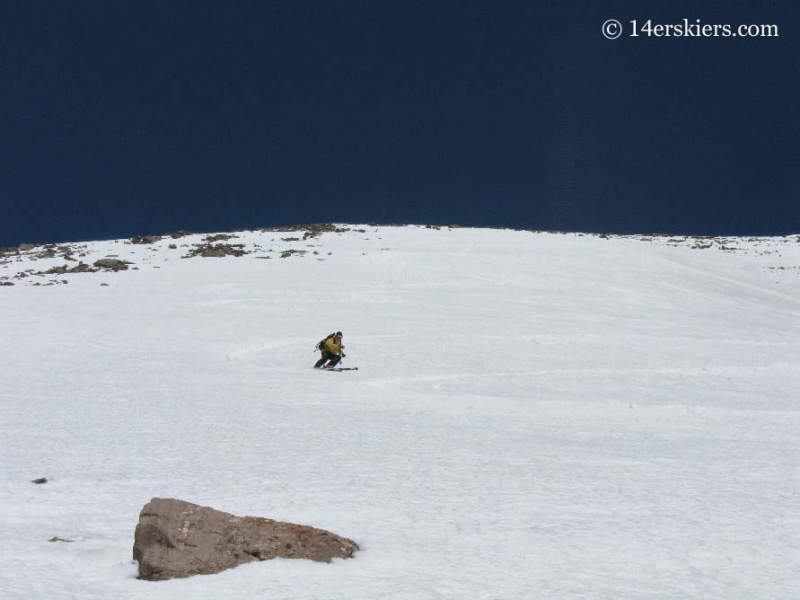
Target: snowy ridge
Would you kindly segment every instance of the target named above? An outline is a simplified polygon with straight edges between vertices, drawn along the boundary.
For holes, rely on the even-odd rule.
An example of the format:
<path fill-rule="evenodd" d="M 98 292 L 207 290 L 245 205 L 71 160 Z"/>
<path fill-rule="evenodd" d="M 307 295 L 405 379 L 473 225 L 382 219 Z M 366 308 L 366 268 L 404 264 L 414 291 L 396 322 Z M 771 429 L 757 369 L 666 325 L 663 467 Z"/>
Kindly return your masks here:
<path fill-rule="evenodd" d="M 362 225 L 323 224 L 226 233 L 196 234 L 182 231 L 160 236 L 136 236 L 132 238 L 102 242 L 51 244 L 24 244 L 18 248 L 0 248 L 0 284 L 12 285 L 33 277 L 28 285 L 52 285 L 69 282 L 68 275 L 91 271 L 95 260 L 123 257 L 129 268 L 137 270 L 143 267 L 160 268 L 166 263 L 177 258 L 241 256 L 263 259 L 310 255 L 320 261 L 326 260 L 322 235 L 363 234 L 362 240 L 381 239 L 380 232 L 402 227 L 381 227 Z M 800 266 L 794 258 L 800 236 L 766 237 L 725 237 L 654 235 L 620 235 L 555 232 L 522 232 L 505 230 L 507 234 L 522 233 L 568 237 L 584 237 L 632 242 L 648 242 L 657 245 L 747 254 L 772 257 L 773 261 L 765 261 L 764 269 L 793 271 L 800 274 Z M 441 226 L 428 226 L 424 229 L 442 231 Z M 788 250 L 789 261 L 780 260 Z M 421 229 L 417 226 L 407 226 L 411 229 Z M 380 251 L 390 250 L 381 246 Z M 447 227 L 448 233 L 455 230 Z"/>
<path fill-rule="evenodd" d="M 672 236 L 604 236 L 478 229 L 336 225 L 327 228 L 181 235 L 0 250 L 0 284 L 0 336 L 7 350 L 1 356 L 0 425 L 5 442 L 0 469 L 0 598 L 424 599 L 651 598 L 787 599 L 798 596 L 800 419 L 797 404 L 800 356 L 800 238 L 691 238 Z M 237 514 L 274 518 L 328 529 L 360 543 L 355 559 L 326 565 L 284 559 L 248 565 L 224 573 L 156 584 L 139 581 L 130 555 L 140 507 L 153 497 L 175 497 Z M 351 373 L 330 375 L 312 371 L 317 339 L 342 329 Z M 120 270 L 95 265 L 102 259 L 121 261 Z"/>

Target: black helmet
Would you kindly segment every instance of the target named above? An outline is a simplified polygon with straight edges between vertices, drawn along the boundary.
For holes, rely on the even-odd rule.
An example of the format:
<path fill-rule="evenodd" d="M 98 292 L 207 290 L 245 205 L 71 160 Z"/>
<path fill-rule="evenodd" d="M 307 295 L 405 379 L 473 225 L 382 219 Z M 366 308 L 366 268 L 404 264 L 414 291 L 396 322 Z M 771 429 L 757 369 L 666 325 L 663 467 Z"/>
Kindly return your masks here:
<path fill-rule="evenodd" d="M 335 337 L 340 338 L 344 337 L 341 331 L 337 331 L 335 335 Z"/>

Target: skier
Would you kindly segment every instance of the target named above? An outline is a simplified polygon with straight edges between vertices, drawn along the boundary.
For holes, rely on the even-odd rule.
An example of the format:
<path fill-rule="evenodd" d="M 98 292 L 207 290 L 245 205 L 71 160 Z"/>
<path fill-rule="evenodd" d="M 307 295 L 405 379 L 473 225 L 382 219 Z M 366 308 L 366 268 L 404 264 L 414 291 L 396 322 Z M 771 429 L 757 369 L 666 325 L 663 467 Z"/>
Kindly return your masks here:
<path fill-rule="evenodd" d="M 340 330 L 332 334 L 319 343 L 318 347 L 321 352 L 321 359 L 314 365 L 314 369 L 321 368 L 333 369 L 345 355 L 343 351 L 344 347 L 342 343 L 343 334 Z"/>

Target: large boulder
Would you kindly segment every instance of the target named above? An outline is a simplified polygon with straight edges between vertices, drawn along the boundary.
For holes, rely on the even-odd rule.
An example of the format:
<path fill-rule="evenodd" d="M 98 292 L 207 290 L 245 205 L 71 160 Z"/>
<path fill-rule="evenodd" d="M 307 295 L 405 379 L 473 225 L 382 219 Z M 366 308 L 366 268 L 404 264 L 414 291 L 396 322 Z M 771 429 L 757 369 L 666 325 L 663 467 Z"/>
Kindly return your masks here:
<path fill-rule="evenodd" d="M 135 534 L 133 557 L 139 564 L 139 578 L 153 581 L 215 573 L 246 563 L 274 558 L 305 558 L 320 562 L 329 562 L 334 558 L 350 558 L 359 548 L 355 542 L 321 529 L 256 517 L 239 517 L 210 508 L 175 499 L 154 498 L 142 508 Z"/>

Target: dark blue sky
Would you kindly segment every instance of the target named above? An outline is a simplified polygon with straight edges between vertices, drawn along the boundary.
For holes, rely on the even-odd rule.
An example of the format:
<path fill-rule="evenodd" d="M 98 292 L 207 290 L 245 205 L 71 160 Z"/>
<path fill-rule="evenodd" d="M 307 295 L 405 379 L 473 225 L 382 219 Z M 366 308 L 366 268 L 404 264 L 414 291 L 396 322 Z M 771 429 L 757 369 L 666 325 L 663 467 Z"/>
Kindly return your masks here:
<path fill-rule="evenodd" d="M 783 234 L 800 232 L 800 5 L 793 2 L 539 2 L 516 0 L 384 1 L 173 1 L 167 0 L 51 2 L 4 0 L 0 5 L 0 246 L 132 236 L 178 230 L 208 231 L 310 222 L 408 222 L 625 233 L 658 232 L 693 234 Z M 653 24 L 770 24 L 778 26 L 779 37 L 629 37 L 632 19 Z M 612 17 L 623 23 L 623 36 L 613 41 L 602 36 L 601 25 Z"/>

